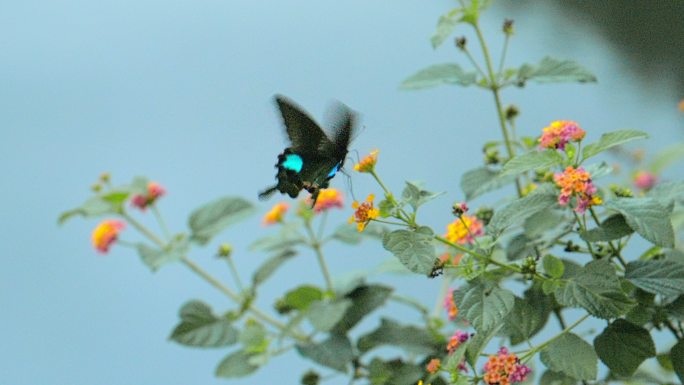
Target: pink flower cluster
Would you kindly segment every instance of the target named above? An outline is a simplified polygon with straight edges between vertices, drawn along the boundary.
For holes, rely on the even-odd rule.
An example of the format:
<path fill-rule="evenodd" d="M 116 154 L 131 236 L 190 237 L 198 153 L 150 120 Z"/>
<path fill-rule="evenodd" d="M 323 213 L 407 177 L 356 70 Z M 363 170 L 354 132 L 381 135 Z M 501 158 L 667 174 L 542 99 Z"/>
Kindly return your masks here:
<path fill-rule="evenodd" d="M 447 347 L 449 354 L 452 354 L 462 343 L 466 342 L 469 338 L 469 334 L 460 330 L 457 330 L 450 338 Z"/>
<path fill-rule="evenodd" d="M 525 381 L 526 377 L 532 371 L 529 367 L 521 363 L 517 356 L 513 353 L 509 353 L 505 347 L 501 347 L 497 355 L 490 355 L 488 360 L 483 367 L 485 373 L 483 378 L 486 383 L 492 385 L 509 385 L 518 382 Z"/>
<path fill-rule="evenodd" d="M 455 303 L 453 296 L 454 289 L 449 289 L 447 296 L 445 296 L 444 301 L 444 307 L 447 312 L 448 318 L 451 322 L 452 321 L 457 317 L 458 313 L 458 308 Z"/>
<path fill-rule="evenodd" d="M 554 179 L 555 183 L 561 190 L 559 197 L 559 204 L 563 206 L 568 205 L 572 196 L 576 196 L 577 205 L 575 211 L 579 213 L 584 213 L 586 209 L 593 205 L 601 204 L 601 198 L 595 195 L 597 190 L 595 186 L 592 182 L 591 175 L 581 167 L 576 169 L 569 165 L 564 172 L 555 174 Z"/>
<path fill-rule="evenodd" d="M 583 129 L 580 128 L 576 122 L 559 120 L 560 121 L 554 121 L 548 126 L 543 129 L 543 133 L 539 139 L 540 147 L 543 148 L 547 148 L 564 150 L 567 143 L 571 141 L 580 141 L 585 137 L 586 133 Z"/>
<path fill-rule="evenodd" d="M 147 192 L 143 194 L 138 194 L 134 195 L 131 201 L 131 205 L 140 209 L 141 210 L 145 210 L 149 206 L 155 203 L 155 201 L 166 193 L 165 189 L 159 184 L 155 182 L 149 182 L 147 188 Z"/>

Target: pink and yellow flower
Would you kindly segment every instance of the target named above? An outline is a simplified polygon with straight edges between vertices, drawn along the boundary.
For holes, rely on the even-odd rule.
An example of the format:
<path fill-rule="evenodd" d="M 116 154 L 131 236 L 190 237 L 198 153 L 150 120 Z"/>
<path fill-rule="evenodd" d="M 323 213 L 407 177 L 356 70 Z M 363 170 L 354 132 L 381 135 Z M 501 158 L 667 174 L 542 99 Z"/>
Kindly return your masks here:
<path fill-rule="evenodd" d="M 431 374 L 434 374 L 438 372 L 441 366 L 441 360 L 437 358 L 432 358 L 426 366 L 427 371 Z"/>
<path fill-rule="evenodd" d="M 572 196 L 576 196 L 576 206 L 574 210 L 579 213 L 584 213 L 586 209 L 594 205 L 598 205 L 602 203 L 601 198 L 595 194 L 597 190 L 592 182 L 591 175 L 581 167 L 576 169 L 569 165 L 564 172 L 555 174 L 554 179 L 555 183 L 561 190 L 559 197 L 559 204 L 563 206 L 568 205 Z"/>
<path fill-rule="evenodd" d="M 357 223 L 357 228 L 359 232 L 362 232 L 370 221 L 378 217 L 379 215 L 379 210 L 374 207 L 373 203 L 374 199 L 374 195 L 370 194 L 367 198 L 365 202 L 359 204 L 359 202 L 355 201 L 352 204 L 352 208 L 355 209 L 354 215 L 349 219 L 349 223 Z"/>
<path fill-rule="evenodd" d="M 574 140 L 576 142 L 581 140 L 585 137 L 586 132 L 580 128 L 576 122 L 559 120 L 560 121 L 554 121 L 548 126 L 543 129 L 543 133 L 539 139 L 540 147 L 543 148 L 547 148 L 564 150 L 567 143 Z"/>
<path fill-rule="evenodd" d="M 263 225 L 272 225 L 277 223 L 281 223 L 285 214 L 289 210 L 289 205 L 284 202 L 280 202 L 273 206 L 271 210 L 265 214 L 262 221 Z"/>
<path fill-rule="evenodd" d="M 640 171 L 635 174 L 633 181 L 636 187 L 642 190 L 649 190 L 654 187 L 657 181 L 657 176 L 649 171 Z"/>
<path fill-rule="evenodd" d="M 460 330 L 456 330 L 456 332 L 451 336 L 447 346 L 447 351 L 451 354 L 463 343 L 467 341 L 470 337 L 469 334 Z"/>
<path fill-rule="evenodd" d="M 366 173 L 373 171 L 375 166 L 377 162 L 377 157 L 380 150 L 373 150 L 369 155 L 362 159 L 359 163 L 354 166 L 354 170 L 359 172 Z"/>
<path fill-rule="evenodd" d="M 532 370 L 528 367 L 521 363 L 517 356 L 513 353 L 509 353 L 505 347 L 501 347 L 497 355 L 490 355 L 488 360 L 483 367 L 484 375 L 483 380 L 490 385 L 508 385 L 519 382 L 525 381 L 527 376 Z"/>
<path fill-rule="evenodd" d="M 332 188 L 328 189 L 320 190 L 316 203 L 313 208 L 316 213 L 320 213 L 327 210 L 335 207 L 339 208 L 343 208 L 343 196 L 337 189 Z M 311 203 L 311 199 L 310 196 L 307 200 L 307 203 L 310 207 Z"/>
<path fill-rule="evenodd" d="M 462 215 L 453 222 L 447 225 L 447 231 L 445 238 L 452 243 L 465 244 L 472 244 L 474 241 L 474 237 L 476 237 L 484 234 L 484 227 L 482 222 L 475 216 Z"/>
<path fill-rule="evenodd" d="M 457 316 L 459 311 L 453 297 L 454 289 L 450 289 L 445 297 L 443 305 L 447 313 L 448 319 L 452 322 Z"/>
<path fill-rule="evenodd" d="M 147 192 L 143 194 L 137 194 L 133 196 L 131 202 L 132 206 L 139 208 L 141 210 L 145 210 L 149 206 L 155 203 L 157 199 L 164 195 L 166 192 L 164 188 L 159 184 L 155 182 L 149 182 L 147 186 Z"/>
<path fill-rule="evenodd" d="M 97 225 L 93 231 L 91 237 L 93 247 L 99 252 L 104 254 L 108 252 L 110 247 L 117 239 L 119 234 L 125 227 L 125 223 L 119 220 L 110 219 L 112 220 L 106 220 Z"/>

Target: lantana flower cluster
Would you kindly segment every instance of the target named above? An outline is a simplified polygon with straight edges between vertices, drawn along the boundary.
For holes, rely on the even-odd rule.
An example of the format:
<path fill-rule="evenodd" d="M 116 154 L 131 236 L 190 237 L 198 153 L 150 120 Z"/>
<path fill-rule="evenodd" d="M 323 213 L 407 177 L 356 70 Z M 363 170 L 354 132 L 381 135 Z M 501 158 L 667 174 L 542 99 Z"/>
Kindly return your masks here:
<path fill-rule="evenodd" d="M 576 142 L 581 140 L 585 137 L 586 133 L 576 122 L 572 121 L 558 120 L 560 121 L 554 121 L 548 126 L 543 129 L 543 133 L 539 139 L 540 147 L 544 148 L 564 150 L 567 143 L 572 141 Z"/>
<path fill-rule="evenodd" d="M 443 305 L 447 313 L 448 318 L 451 322 L 452 321 L 457 317 L 458 313 L 458 308 L 454 300 L 453 295 L 454 289 L 449 289 L 449 290 L 446 296 L 445 296 Z"/>
<path fill-rule="evenodd" d="M 109 219 L 111 220 L 106 220 L 97 225 L 93 231 L 91 237 L 93 247 L 99 252 L 103 254 L 107 253 L 112 244 L 117 240 L 119 234 L 125 227 L 125 223 L 119 220 Z"/>
<path fill-rule="evenodd" d="M 470 336 L 467 332 L 464 332 L 460 330 L 456 330 L 454 334 L 451 336 L 447 345 L 447 350 L 451 355 L 460 345 L 468 340 Z"/>
<path fill-rule="evenodd" d="M 480 236 L 484 234 L 484 225 L 476 216 L 462 215 L 453 222 L 447 225 L 447 231 L 445 238 L 452 243 L 465 244 L 472 244 L 474 241 L 474 237 Z"/>
<path fill-rule="evenodd" d="M 379 209 L 375 208 L 373 203 L 374 199 L 374 195 L 370 194 L 367 198 L 365 202 L 361 203 L 355 201 L 352 203 L 352 207 L 355 211 L 353 215 L 349 220 L 349 223 L 357 223 L 357 228 L 359 232 L 362 232 L 370 221 L 377 218 L 379 215 Z"/>
<path fill-rule="evenodd" d="M 155 203 L 157 199 L 164 195 L 166 191 L 159 183 L 153 182 L 149 182 L 147 186 L 147 191 L 143 194 L 137 194 L 133 196 L 131 201 L 131 205 L 141 210 L 145 210 L 149 206 Z"/>
<path fill-rule="evenodd" d="M 513 353 L 509 353 L 505 347 L 501 347 L 497 355 L 490 355 L 488 360 L 485 364 L 483 369 L 485 374 L 483 378 L 485 382 L 490 385 L 508 385 L 525 381 L 526 377 L 532 371 L 529 367 L 521 363 L 518 357 Z"/>
<path fill-rule="evenodd" d="M 354 170 L 363 173 L 368 173 L 373 171 L 375 166 L 377 162 L 377 157 L 380 150 L 374 150 L 367 156 L 354 166 Z"/>
<path fill-rule="evenodd" d="M 328 189 L 320 190 L 316 203 L 313 208 L 314 212 L 319 213 L 326 211 L 332 208 L 343 208 L 344 199 L 342 194 L 336 189 L 332 188 Z M 309 197 L 306 201 L 310 206 L 311 198 Z"/>
<path fill-rule="evenodd" d="M 554 178 L 555 183 L 561 190 L 559 197 L 559 204 L 563 206 L 568 205 L 572 196 L 576 196 L 576 206 L 574 210 L 580 214 L 585 212 L 587 208 L 603 203 L 601 198 L 596 195 L 597 189 L 592 182 L 591 175 L 581 167 L 576 169 L 572 166 L 568 166 L 563 173 L 555 173 Z"/>

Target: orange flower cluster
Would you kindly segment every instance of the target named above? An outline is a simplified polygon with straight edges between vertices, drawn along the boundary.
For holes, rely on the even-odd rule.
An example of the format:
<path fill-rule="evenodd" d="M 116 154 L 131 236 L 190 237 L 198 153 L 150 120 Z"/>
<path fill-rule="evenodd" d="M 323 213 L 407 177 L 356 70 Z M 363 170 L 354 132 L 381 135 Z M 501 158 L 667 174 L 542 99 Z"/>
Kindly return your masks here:
<path fill-rule="evenodd" d="M 431 374 L 435 374 L 440 369 L 441 363 L 440 359 L 436 358 L 432 358 L 429 362 L 426 367 L 427 371 Z"/>
<path fill-rule="evenodd" d="M 105 220 L 98 225 L 94 230 L 91 237 L 93 247 L 99 252 L 104 254 L 108 252 L 110 247 L 117 239 L 119 234 L 125 227 L 125 223 L 119 220 Z"/>
<path fill-rule="evenodd" d="M 452 243 L 465 244 L 472 244 L 474 241 L 474 237 L 479 236 L 484 234 L 484 227 L 482 222 L 475 216 L 463 215 L 447 226 L 447 233 L 444 237 Z"/>
<path fill-rule="evenodd" d="M 570 121 L 553 121 L 550 125 L 544 128 L 542 135 L 539 139 L 540 147 L 543 148 L 550 148 L 564 150 L 566 144 L 571 141 L 581 141 L 587 133 L 579 127 L 576 122 Z"/>
<path fill-rule="evenodd" d="M 508 385 L 519 382 L 523 382 L 531 371 L 529 367 L 521 363 L 517 356 L 513 353 L 509 353 L 505 347 L 501 347 L 497 355 L 490 355 L 488 360 L 484 367 L 485 374 L 483 378 L 485 382 L 490 385 Z"/>
<path fill-rule="evenodd" d="M 444 302 L 443 306 L 447 312 L 448 318 L 451 322 L 452 321 L 457 317 L 459 311 L 457 306 L 453 298 L 453 295 L 454 289 L 449 289 L 447 296 L 444 298 Z"/>
<path fill-rule="evenodd" d="M 288 204 L 284 202 L 280 202 L 272 207 L 272 209 L 268 212 L 267 212 L 263 218 L 263 225 L 273 225 L 271 224 L 281 223 L 285 214 L 289 208 Z"/>
<path fill-rule="evenodd" d="M 316 213 L 320 213 L 334 207 L 343 208 L 343 196 L 337 189 L 332 188 L 328 189 L 320 190 L 317 201 L 313 208 Z M 310 206 L 311 202 L 311 197 L 307 198 L 307 202 Z"/>
<path fill-rule="evenodd" d="M 375 166 L 377 162 L 377 156 L 380 150 L 374 150 L 367 156 L 354 166 L 354 170 L 359 172 L 366 173 L 373 171 Z"/>
<path fill-rule="evenodd" d="M 374 195 L 370 194 L 367 198 L 366 201 L 360 204 L 356 200 L 352 204 L 352 208 L 355 209 L 354 215 L 349 219 L 349 223 L 357 223 L 357 228 L 359 232 L 362 232 L 370 221 L 378 217 L 379 215 L 379 210 L 373 206 Z"/>
<path fill-rule="evenodd" d="M 555 174 L 554 179 L 555 183 L 561 190 L 559 197 L 559 204 L 563 206 L 568 205 L 572 196 L 576 196 L 576 207 L 574 210 L 579 213 L 584 213 L 586 209 L 594 205 L 602 204 L 600 197 L 594 195 L 597 190 L 592 182 L 591 175 L 581 167 L 576 169 L 569 165 L 564 172 Z"/>

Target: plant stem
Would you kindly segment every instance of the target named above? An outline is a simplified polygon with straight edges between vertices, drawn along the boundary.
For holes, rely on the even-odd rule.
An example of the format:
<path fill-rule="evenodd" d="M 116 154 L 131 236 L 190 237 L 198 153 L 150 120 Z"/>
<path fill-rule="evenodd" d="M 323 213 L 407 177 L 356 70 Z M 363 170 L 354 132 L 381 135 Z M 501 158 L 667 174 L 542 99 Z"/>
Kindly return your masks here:
<path fill-rule="evenodd" d="M 510 37 L 510 35 L 506 33 L 504 43 L 497 73 L 498 77 L 502 77 L 504 64 L 507 53 Z"/>
<path fill-rule="evenodd" d="M 521 361 L 526 362 L 531 358 L 538 352 L 542 350 L 550 344 L 556 340 L 569 332 L 589 317 L 589 314 L 586 314 L 569 326 L 564 329 L 558 334 L 550 339 L 532 349 L 522 357 L 521 356 Z"/>
<path fill-rule="evenodd" d="M 487 263 L 490 263 L 503 268 L 510 270 L 514 272 L 520 273 L 521 271 L 518 267 L 499 262 L 490 258 L 486 256 L 473 251 L 465 247 L 458 244 L 454 243 L 439 235 L 435 235 L 433 238 L 441 242 L 458 250 L 471 255 Z"/>
<path fill-rule="evenodd" d="M 609 241 L 608 243 L 613 253 L 613 254 L 618 260 L 623 267 L 626 267 L 626 262 L 621 255 L 620 251 L 615 246 L 612 241 Z M 600 221 L 592 206 L 589 209 L 591 215 L 597 226 L 600 226 Z"/>
<path fill-rule="evenodd" d="M 244 290 L 241 280 L 238 273 L 232 257 L 228 256 L 226 259 L 229 266 L 229 270 L 231 271 L 231 275 L 232 275 L 239 290 L 242 291 Z"/>
<path fill-rule="evenodd" d="M 135 228 L 139 231 L 158 246 L 163 249 L 167 244 L 164 242 L 157 236 L 143 225 L 136 220 L 125 212 L 121 212 L 121 216 Z"/>
<path fill-rule="evenodd" d="M 163 232 L 166 239 L 169 240 L 171 239 L 171 234 L 160 212 L 155 204 L 151 204 L 151 209 L 159 225 Z"/>
<path fill-rule="evenodd" d="M 311 225 L 311 220 L 305 220 L 305 227 L 309 236 L 310 241 L 310 245 L 314 251 L 317 257 L 319 265 L 325 280 L 327 290 L 331 293 L 335 292 L 334 291 L 332 281 L 322 252 L 320 240 L 316 236 Z"/>

